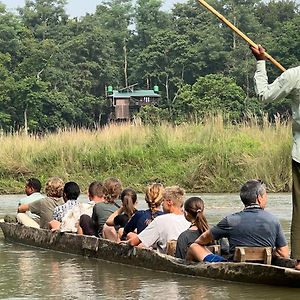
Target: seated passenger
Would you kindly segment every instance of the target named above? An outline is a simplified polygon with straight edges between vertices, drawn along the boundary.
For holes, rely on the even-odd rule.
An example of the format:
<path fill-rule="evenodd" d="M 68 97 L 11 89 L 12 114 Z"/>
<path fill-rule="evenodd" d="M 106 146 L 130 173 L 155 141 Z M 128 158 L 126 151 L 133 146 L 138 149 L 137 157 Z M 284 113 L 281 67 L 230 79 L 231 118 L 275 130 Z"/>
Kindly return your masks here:
<path fill-rule="evenodd" d="M 105 223 L 109 216 L 113 213 L 119 208 L 121 207 L 121 203 L 118 199 L 122 190 L 122 185 L 120 181 L 116 178 L 111 177 L 103 181 L 103 185 L 105 190 L 105 194 L 104 201 L 99 202 L 94 205 L 93 210 L 92 217 L 85 215 L 80 216 L 80 226 L 82 229 L 83 234 L 90 235 L 95 235 L 102 238 L 102 233 Z"/>
<path fill-rule="evenodd" d="M 63 218 L 59 229 L 63 232 L 72 232 L 82 234 L 82 230 L 79 225 L 80 216 L 84 215 L 88 218 L 91 219 L 93 208 L 96 203 L 104 201 L 105 189 L 102 183 L 98 181 L 90 183 L 88 190 L 88 194 L 89 202 L 87 203 L 81 203 L 70 210 L 66 214 Z"/>
<path fill-rule="evenodd" d="M 184 215 L 187 221 L 191 222 L 191 226 L 188 229 L 181 233 L 177 240 L 176 248 L 175 257 L 185 259 L 186 257 L 187 248 L 204 232 L 209 229 L 208 223 L 204 214 L 204 203 L 202 199 L 198 197 L 191 197 L 186 200 L 184 204 Z"/>
<path fill-rule="evenodd" d="M 43 198 L 45 198 L 45 196 L 40 193 L 41 189 L 41 183 L 38 179 L 34 178 L 31 178 L 27 180 L 25 187 L 25 192 L 27 196 L 19 200 L 19 206 L 23 204 L 27 204 Z M 32 226 L 33 224 L 33 227 L 39 228 L 39 222 L 40 218 L 38 215 L 30 213 L 28 210 L 26 213 L 19 213 L 17 214 L 17 218 L 18 222 L 27 226 Z M 32 222 L 33 219 L 36 222 Z"/>
<path fill-rule="evenodd" d="M 255 247 L 272 247 L 274 250 L 273 255 L 279 256 L 287 258 L 289 255 L 289 250 L 280 224 L 277 218 L 270 213 L 264 210 L 266 206 L 267 200 L 266 186 L 261 180 L 249 180 L 241 187 L 240 196 L 241 200 L 245 206 L 244 210 L 226 217 L 215 226 L 203 233 L 190 247 L 187 254 L 187 259 L 192 260 L 208 262 L 212 262 L 223 261 L 223 258 L 210 252 L 205 246 L 210 241 L 220 239 L 224 237 L 228 239 L 229 242 L 231 258 L 233 257 L 236 246 Z"/>
<path fill-rule="evenodd" d="M 70 210 L 78 205 L 79 205 L 79 203 L 77 199 L 79 197 L 80 193 L 80 189 L 77 183 L 73 182 L 68 182 L 64 185 L 63 194 L 63 199 L 65 203 L 62 205 L 56 207 L 53 212 L 53 218 L 54 219 L 49 222 L 49 227 L 52 229 L 59 229 L 63 218 L 67 213 Z"/>
<path fill-rule="evenodd" d="M 137 195 L 134 190 L 130 188 L 126 188 L 126 189 L 122 191 L 120 198 L 121 198 L 122 206 L 111 215 L 106 221 L 106 225 L 103 230 L 103 237 L 112 241 L 119 242 L 122 235 L 124 227 L 125 227 L 129 220 L 136 211 Z"/>
<path fill-rule="evenodd" d="M 121 240 L 125 240 L 127 238 L 132 238 L 141 232 L 158 216 L 164 214 L 161 210 L 161 204 L 163 200 L 163 196 L 164 188 L 162 184 L 158 183 L 153 183 L 146 188 L 145 199 L 149 208 L 150 209 L 144 210 L 140 210 L 135 213 L 129 221 L 124 228 Z"/>
<path fill-rule="evenodd" d="M 49 229 L 48 224 L 53 218 L 53 212 L 55 208 L 60 205 L 64 204 L 62 196 L 63 193 L 64 183 L 62 179 L 55 177 L 48 179 L 45 188 L 45 192 L 48 197 L 27 204 L 23 204 L 19 206 L 18 211 L 19 213 L 23 213 L 29 211 L 40 216 L 40 227 L 45 229 Z"/>
<path fill-rule="evenodd" d="M 129 239 L 128 243 L 133 246 L 137 246 L 149 248 L 150 247 L 156 249 L 162 253 L 166 253 L 167 242 L 171 240 L 177 240 L 178 236 L 192 224 L 186 220 L 183 214 L 182 208 L 185 194 L 183 189 L 177 186 L 167 187 L 163 193 L 163 201 L 162 203 L 165 214 L 157 217 L 140 233 L 135 237 Z"/>

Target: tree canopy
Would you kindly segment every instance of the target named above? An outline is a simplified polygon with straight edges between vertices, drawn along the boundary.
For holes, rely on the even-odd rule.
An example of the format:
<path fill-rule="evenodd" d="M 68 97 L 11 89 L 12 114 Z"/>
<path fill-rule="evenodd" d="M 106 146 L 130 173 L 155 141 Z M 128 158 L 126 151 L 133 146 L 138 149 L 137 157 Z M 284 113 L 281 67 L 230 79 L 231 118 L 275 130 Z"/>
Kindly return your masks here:
<path fill-rule="evenodd" d="M 107 0 L 98 5 L 95 12 L 80 18 L 72 18 L 67 15 L 65 8 L 68 0 L 26 0 L 24 7 L 14 14 L 6 10 L 4 4 L 0 5 L 0 126 L 4 131 L 24 129 L 34 132 L 50 131 L 67 126 L 78 126 L 93 127 L 108 121 L 110 108 L 105 96 L 107 86 L 112 85 L 116 89 L 137 83 L 140 88 L 148 88 L 159 84 L 161 93 L 161 100 L 156 107 L 143 109 L 140 114 L 145 122 L 164 120 L 179 122 L 198 120 L 211 113 L 221 112 L 227 114 L 231 121 L 239 121 L 248 113 L 289 114 L 289 100 L 263 106 L 256 101 L 252 81 L 255 68 L 255 61 L 244 41 L 193 0 L 183 4 L 176 4 L 170 12 L 162 11 L 162 0 Z M 300 38 L 299 34 L 300 16 L 297 1 L 285 0 L 267 2 L 260 0 L 212 0 L 210 3 L 253 40 L 265 46 L 268 52 L 286 67 L 299 66 L 300 54 Z M 269 78 L 273 81 L 281 72 L 269 64 Z"/>

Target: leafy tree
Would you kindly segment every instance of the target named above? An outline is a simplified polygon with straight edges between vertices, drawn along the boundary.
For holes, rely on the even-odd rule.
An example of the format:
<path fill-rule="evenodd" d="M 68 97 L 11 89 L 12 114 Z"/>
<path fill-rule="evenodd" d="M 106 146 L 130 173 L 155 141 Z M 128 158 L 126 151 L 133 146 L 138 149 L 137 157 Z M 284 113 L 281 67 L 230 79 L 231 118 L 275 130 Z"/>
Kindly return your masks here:
<path fill-rule="evenodd" d="M 199 78 L 194 85 L 185 85 L 180 92 L 174 104 L 174 112 L 178 120 L 198 120 L 203 118 L 206 114 L 213 113 L 218 113 L 220 112 L 228 114 L 231 120 L 240 120 L 243 115 L 245 107 L 245 92 L 236 83 L 233 79 L 220 74 L 212 74 Z"/>
<path fill-rule="evenodd" d="M 67 23 L 68 17 L 65 11 L 65 6 L 68 0 L 26 0 L 24 8 L 19 8 L 19 13 L 22 18 L 24 23 L 33 33 L 35 37 L 39 40 L 44 40 L 48 38 L 55 38 L 59 37 L 61 33 L 63 33 L 62 27 Z"/>

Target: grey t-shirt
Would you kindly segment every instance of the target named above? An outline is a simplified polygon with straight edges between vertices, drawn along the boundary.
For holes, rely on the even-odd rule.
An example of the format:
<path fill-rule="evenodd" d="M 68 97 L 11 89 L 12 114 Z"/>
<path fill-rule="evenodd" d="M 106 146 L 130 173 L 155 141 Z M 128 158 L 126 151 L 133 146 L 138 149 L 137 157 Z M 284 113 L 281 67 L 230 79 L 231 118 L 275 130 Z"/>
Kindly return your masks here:
<path fill-rule="evenodd" d="M 187 258 L 186 257 L 187 250 L 190 245 L 202 234 L 202 232 L 198 230 L 194 230 L 188 229 L 186 231 L 182 232 L 178 238 L 177 242 L 176 247 L 175 257 L 183 259 Z"/>
<path fill-rule="evenodd" d="M 113 203 L 105 202 L 99 202 L 94 205 L 93 210 L 92 218 L 95 223 L 96 224 L 101 228 L 102 228 L 109 216 L 113 213 L 121 206 L 121 202 L 119 201 L 117 201 Z"/>
<path fill-rule="evenodd" d="M 223 237 L 228 238 L 230 249 L 230 254 L 233 254 L 236 246 L 263 247 L 270 247 L 274 248 L 286 246 L 287 242 L 278 219 L 270 213 L 258 207 L 247 208 L 240 212 L 228 216 L 223 219 L 215 226 L 211 228 L 211 233 L 215 241 Z"/>

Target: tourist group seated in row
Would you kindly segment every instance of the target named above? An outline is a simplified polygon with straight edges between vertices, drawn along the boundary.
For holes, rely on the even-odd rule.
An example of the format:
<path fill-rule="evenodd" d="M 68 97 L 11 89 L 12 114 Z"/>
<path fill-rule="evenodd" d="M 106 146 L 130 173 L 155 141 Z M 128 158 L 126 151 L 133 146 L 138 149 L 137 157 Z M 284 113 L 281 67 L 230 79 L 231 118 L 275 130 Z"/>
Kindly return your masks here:
<path fill-rule="evenodd" d="M 80 188 L 76 182 L 70 182 L 64 183 L 62 179 L 55 177 L 48 180 L 45 186 L 45 196 L 41 194 L 41 184 L 38 179 L 30 178 L 27 182 L 25 188 L 26 197 L 20 200 L 16 218 L 18 222 L 26 226 L 56 231 L 75 233 L 81 235 L 89 235 L 110 240 L 117 243 L 124 243 L 131 246 L 152 249 L 161 253 L 171 253 L 170 244 L 174 249 L 173 254 L 178 258 L 190 261 L 221 262 L 232 260 L 237 247 L 269 247 L 273 249 L 273 255 L 285 258 L 289 257 L 289 249 L 279 221 L 275 216 L 265 210 L 267 200 L 266 185 L 260 180 L 255 179 L 247 181 L 240 189 L 240 198 L 244 206 L 243 210 L 227 216 L 214 226 L 209 226 L 204 213 L 204 201 L 199 197 L 191 197 L 185 200 L 185 191 L 179 186 L 164 187 L 161 183 L 154 183 L 147 186 L 145 190 L 145 201 L 148 208 L 144 210 L 139 210 L 137 204 L 137 193 L 130 187 L 123 189 L 120 179 L 111 177 L 101 181 L 95 181 L 90 184 L 88 190 L 89 202 L 79 202 Z M 212 247 L 219 250 L 211 252 Z"/>

